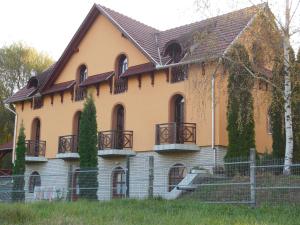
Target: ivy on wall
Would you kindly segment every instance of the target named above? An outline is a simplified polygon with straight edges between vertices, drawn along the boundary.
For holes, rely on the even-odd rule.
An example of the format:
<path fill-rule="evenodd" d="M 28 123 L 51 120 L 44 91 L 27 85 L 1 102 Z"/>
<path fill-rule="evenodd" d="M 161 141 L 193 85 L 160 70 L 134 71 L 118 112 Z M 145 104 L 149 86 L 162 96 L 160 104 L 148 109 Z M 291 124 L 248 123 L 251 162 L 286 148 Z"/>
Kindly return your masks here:
<path fill-rule="evenodd" d="M 228 85 L 227 87 L 228 91 L 227 120 L 228 141 L 229 139 L 228 150 L 225 159 L 228 159 L 238 157 L 248 157 L 250 148 L 255 148 L 255 133 L 254 129 L 253 106 L 253 99 L 251 91 L 252 91 L 254 84 L 254 79 L 249 73 L 247 69 L 251 69 L 251 66 L 248 53 L 244 46 L 236 44 L 231 49 L 226 57 L 226 66 L 229 72 Z"/>

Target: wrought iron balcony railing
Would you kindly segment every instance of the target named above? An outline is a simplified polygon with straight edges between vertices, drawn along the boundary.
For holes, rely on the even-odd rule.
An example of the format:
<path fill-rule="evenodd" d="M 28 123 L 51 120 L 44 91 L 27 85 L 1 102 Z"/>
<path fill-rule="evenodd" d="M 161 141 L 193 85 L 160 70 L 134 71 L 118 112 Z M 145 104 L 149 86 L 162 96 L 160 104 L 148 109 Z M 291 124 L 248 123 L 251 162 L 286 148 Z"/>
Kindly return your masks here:
<path fill-rule="evenodd" d="M 128 83 L 127 79 L 119 78 L 120 79 L 116 79 L 114 83 L 114 94 L 117 94 L 122 93 L 126 91 L 127 91 L 128 87 Z"/>
<path fill-rule="evenodd" d="M 69 135 L 65 136 L 60 136 L 59 139 L 58 149 L 58 153 L 78 153 L 78 139 L 77 135 Z"/>
<path fill-rule="evenodd" d="M 34 97 L 33 100 L 33 109 L 39 109 L 43 107 L 43 97 L 39 96 L 40 97 Z"/>
<path fill-rule="evenodd" d="M 100 150 L 111 149 L 132 149 L 133 145 L 133 131 L 124 131 L 110 130 L 112 131 L 107 131 L 99 132 L 98 137 L 98 145 Z"/>
<path fill-rule="evenodd" d="M 171 83 L 174 83 L 186 80 L 188 75 L 188 66 L 186 65 L 180 65 L 182 66 L 171 67 Z"/>
<path fill-rule="evenodd" d="M 86 92 L 84 88 L 76 87 L 75 90 L 75 101 L 80 101 L 84 100 L 84 99 L 86 96 Z"/>
<path fill-rule="evenodd" d="M 156 127 L 156 145 L 167 144 L 183 144 L 187 143 L 196 144 L 196 124 L 194 123 L 167 123 L 163 124 L 157 124 Z"/>
<path fill-rule="evenodd" d="M 46 145 L 46 141 L 36 140 L 28 140 L 25 142 L 26 148 L 26 156 L 39 157 L 45 157 Z"/>

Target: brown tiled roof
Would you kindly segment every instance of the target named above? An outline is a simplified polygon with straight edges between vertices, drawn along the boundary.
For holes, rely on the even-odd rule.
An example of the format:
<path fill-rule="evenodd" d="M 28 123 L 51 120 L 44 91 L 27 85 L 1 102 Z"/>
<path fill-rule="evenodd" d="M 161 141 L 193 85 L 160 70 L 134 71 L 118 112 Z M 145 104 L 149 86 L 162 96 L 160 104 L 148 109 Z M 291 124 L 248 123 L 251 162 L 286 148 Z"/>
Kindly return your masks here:
<path fill-rule="evenodd" d="M 154 67 L 153 63 L 144 63 L 146 64 L 142 64 L 130 67 L 120 76 L 123 77 L 128 77 L 134 75 L 145 73 L 151 72 L 155 70 L 155 65 Z"/>
<path fill-rule="evenodd" d="M 263 8 L 266 8 L 266 4 L 257 5 L 236 11 L 223 15 L 211 18 L 198 22 L 186 25 L 163 31 L 158 30 L 112 10 L 100 5 L 95 4 L 92 8 L 56 64 L 40 75 L 36 77 L 39 80 L 38 91 L 46 93 L 51 89 L 58 75 L 74 52 L 95 19 L 100 13 L 107 17 L 123 34 L 126 37 L 152 62 L 154 66 L 160 66 L 160 59 L 163 65 L 167 64 L 170 60 L 168 56 L 163 56 L 163 52 L 167 43 L 174 41 L 178 42 L 184 49 L 185 55 L 180 62 L 203 61 L 222 56 L 226 50 L 247 26 L 258 11 Z M 26 99 L 32 90 L 26 90 L 24 88 L 7 100 L 10 102 L 16 102 Z M 129 76 L 140 73 L 145 69 L 145 65 L 142 65 L 130 68 L 123 76 Z M 92 76 L 86 80 L 83 86 L 101 82 L 104 77 L 102 74 Z M 202 37 L 200 41 L 198 37 Z"/>
<path fill-rule="evenodd" d="M 54 66 L 54 63 L 53 65 L 43 72 L 35 77 L 38 81 L 38 85 L 37 89 L 36 87 L 27 88 L 26 86 L 10 97 L 5 101 L 8 103 L 14 103 L 19 101 L 23 101 L 28 99 L 32 97 L 32 95 L 36 93 L 41 86 L 46 82 L 47 78 L 51 76 L 52 70 Z"/>
<path fill-rule="evenodd" d="M 119 13 L 111 9 L 105 7 L 101 5 L 98 5 L 98 7 L 108 13 L 112 20 L 118 23 L 117 24 L 121 26 L 129 35 L 131 37 L 135 40 L 142 49 L 151 56 L 156 63 L 158 63 L 159 59 L 157 51 L 157 46 L 155 40 L 155 36 L 154 38 L 155 33 L 159 33 L 160 31 L 156 29 L 144 24 L 129 17 Z"/>
<path fill-rule="evenodd" d="M 36 88 L 34 87 L 27 89 L 27 87 L 25 87 L 23 88 L 13 95 L 7 99 L 6 100 L 5 102 L 8 103 L 14 103 L 19 101 L 23 101 L 29 99 L 32 94 L 36 92 Z"/>
<path fill-rule="evenodd" d="M 56 92 L 60 92 L 68 90 L 74 86 L 75 85 L 75 81 L 73 79 L 72 81 L 68 81 L 66 82 L 60 83 L 53 85 L 53 86 L 42 93 L 44 95 L 51 94 Z"/>
<path fill-rule="evenodd" d="M 13 148 L 13 141 L 9 141 L 11 142 L 4 143 L 0 145 L 0 151 L 12 150 Z"/>
<path fill-rule="evenodd" d="M 261 4 L 236 11 L 226 14 L 190 24 L 163 31 L 160 31 L 114 11 L 103 6 L 99 6 L 110 15 L 112 19 L 118 23 L 146 52 L 150 54 L 153 59 L 157 62 L 159 62 L 158 46 L 162 55 L 162 51 L 167 43 L 173 40 L 177 40 L 185 45 L 191 45 L 186 47 L 188 51 L 192 44 L 194 49 L 182 60 L 189 60 L 205 58 L 218 57 L 222 55 L 226 49 L 247 25 L 253 16 L 257 13 L 259 9 L 263 8 L 266 4 Z M 204 36 L 202 40 L 195 43 L 194 39 L 195 35 Z M 169 60 L 168 57 L 162 57 L 163 63 L 165 63 Z M 158 44 L 156 44 L 155 34 L 157 36 Z M 205 35 L 204 33 L 209 33 Z"/>
<path fill-rule="evenodd" d="M 85 87 L 91 85 L 97 84 L 108 80 L 108 79 L 114 75 L 114 73 L 115 72 L 112 71 L 104 73 L 91 76 L 88 77 L 85 81 L 80 84 L 80 87 Z"/>

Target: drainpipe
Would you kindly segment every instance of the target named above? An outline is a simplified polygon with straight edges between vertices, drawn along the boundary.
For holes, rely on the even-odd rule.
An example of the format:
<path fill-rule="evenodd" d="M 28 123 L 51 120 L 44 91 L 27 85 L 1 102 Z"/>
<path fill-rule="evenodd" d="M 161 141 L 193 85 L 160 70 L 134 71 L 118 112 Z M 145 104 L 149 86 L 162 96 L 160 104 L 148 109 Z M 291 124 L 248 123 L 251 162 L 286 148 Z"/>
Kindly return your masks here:
<path fill-rule="evenodd" d="M 10 108 L 9 104 L 5 103 L 4 104 L 5 108 L 15 115 L 14 127 L 14 131 L 13 146 L 12 162 L 13 164 L 15 159 L 15 154 L 16 140 L 17 124 L 18 116 L 16 112 Z"/>
<path fill-rule="evenodd" d="M 212 127 L 212 132 L 211 149 L 213 150 L 214 158 L 214 165 L 216 165 L 217 159 L 217 157 L 215 145 L 215 77 L 219 67 L 222 61 L 222 58 L 219 58 L 217 65 L 213 74 L 212 73 L 211 84 L 211 92 L 212 102 L 211 107 L 212 115 L 212 119 L 211 123 Z"/>

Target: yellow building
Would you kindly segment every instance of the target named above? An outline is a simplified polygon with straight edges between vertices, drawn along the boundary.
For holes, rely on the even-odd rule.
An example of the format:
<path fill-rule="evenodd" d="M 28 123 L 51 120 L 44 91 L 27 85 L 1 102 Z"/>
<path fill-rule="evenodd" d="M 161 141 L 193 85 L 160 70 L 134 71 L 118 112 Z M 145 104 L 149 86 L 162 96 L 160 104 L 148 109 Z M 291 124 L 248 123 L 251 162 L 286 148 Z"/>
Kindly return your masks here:
<path fill-rule="evenodd" d="M 161 184 L 162 188 L 153 190 L 154 194 L 163 195 L 169 193 L 174 185 L 184 178 L 190 169 L 203 163 L 211 163 L 222 160 L 228 144 L 226 127 L 227 87 L 227 72 L 220 60 L 234 43 L 243 43 L 247 48 L 251 48 L 254 24 L 259 22 L 261 12 L 269 12 L 267 5 L 259 5 L 202 21 L 164 31 L 160 31 L 100 5 L 95 4 L 92 8 L 57 62 L 46 71 L 30 79 L 27 86 L 7 100 L 15 105 L 17 114 L 17 131 L 23 122 L 27 139 L 26 171 L 27 175 L 34 174 L 73 172 L 78 168 L 78 156 L 77 145 L 80 115 L 86 94 L 91 94 L 96 104 L 99 135 L 99 180 L 102 184 L 98 191 L 99 199 L 125 195 L 136 196 L 137 192 L 142 196 L 147 196 L 148 191 L 137 191 L 137 186 Z M 272 141 L 268 129 L 268 92 L 259 84 L 254 90 L 255 132 L 257 150 L 262 153 L 271 150 Z M 126 172 L 128 189 L 124 192 L 115 190 L 117 180 L 123 179 Z M 154 180 L 148 179 L 153 168 L 158 169 L 153 172 Z M 60 180 L 61 185 L 68 185 L 67 180 Z M 47 181 L 38 182 L 45 186 Z"/>

